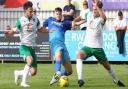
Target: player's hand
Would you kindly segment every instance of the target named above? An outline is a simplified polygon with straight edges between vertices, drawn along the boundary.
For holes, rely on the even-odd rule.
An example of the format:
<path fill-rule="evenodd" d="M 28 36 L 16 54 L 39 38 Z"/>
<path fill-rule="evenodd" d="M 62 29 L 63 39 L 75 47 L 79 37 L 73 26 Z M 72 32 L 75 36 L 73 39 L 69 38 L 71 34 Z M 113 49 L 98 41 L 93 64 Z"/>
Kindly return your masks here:
<path fill-rule="evenodd" d="M 57 29 L 53 28 L 48 31 L 51 33 L 53 32 Z"/>
<path fill-rule="evenodd" d="M 14 34 L 14 31 L 12 30 L 7 30 L 9 31 L 5 31 L 4 33 L 6 37 L 10 36 Z"/>
<path fill-rule="evenodd" d="M 76 27 L 76 22 L 72 21 L 72 29 L 75 29 Z"/>
<path fill-rule="evenodd" d="M 13 34 L 14 32 L 9 25 L 8 25 L 4 33 L 6 37 L 7 37 Z"/>
<path fill-rule="evenodd" d="M 96 4 L 97 7 L 101 9 L 103 7 L 103 3 L 101 1 L 97 1 Z"/>

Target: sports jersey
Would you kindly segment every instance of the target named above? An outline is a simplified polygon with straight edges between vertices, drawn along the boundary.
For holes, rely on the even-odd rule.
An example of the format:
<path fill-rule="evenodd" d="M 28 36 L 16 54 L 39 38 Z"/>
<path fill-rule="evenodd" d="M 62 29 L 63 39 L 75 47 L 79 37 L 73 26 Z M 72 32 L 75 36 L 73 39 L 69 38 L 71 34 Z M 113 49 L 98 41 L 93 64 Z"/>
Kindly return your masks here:
<path fill-rule="evenodd" d="M 21 18 L 17 20 L 16 24 L 16 28 L 20 33 L 20 35 L 21 45 L 32 46 L 36 45 L 36 44 L 35 40 L 37 35 L 36 33 L 37 29 L 40 29 L 41 28 L 39 20 L 34 16 L 30 19 L 29 20 L 26 16 L 22 16 Z"/>

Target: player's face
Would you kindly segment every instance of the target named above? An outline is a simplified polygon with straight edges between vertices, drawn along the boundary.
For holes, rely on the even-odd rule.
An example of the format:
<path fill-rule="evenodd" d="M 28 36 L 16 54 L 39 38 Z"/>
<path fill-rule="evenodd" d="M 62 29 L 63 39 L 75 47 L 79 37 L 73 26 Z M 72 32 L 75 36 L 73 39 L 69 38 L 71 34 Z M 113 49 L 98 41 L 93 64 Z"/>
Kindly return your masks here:
<path fill-rule="evenodd" d="M 25 11 L 25 15 L 29 18 L 31 18 L 33 14 L 33 8 L 31 7 L 26 10 Z"/>
<path fill-rule="evenodd" d="M 86 9 L 88 8 L 88 3 L 87 2 L 83 2 L 83 8 Z"/>
<path fill-rule="evenodd" d="M 71 4 L 71 0 L 67 0 L 67 4 L 70 5 Z"/>
<path fill-rule="evenodd" d="M 62 12 L 56 11 L 55 11 L 55 17 L 57 21 L 58 19 L 58 21 L 62 20 Z"/>
<path fill-rule="evenodd" d="M 98 11 L 96 7 L 94 5 L 93 10 L 93 16 L 95 17 L 100 16 Z"/>
<path fill-rule="evenodd" d="M 33 9 L 33 14 L 36 15 L 36 9 Z"/>
<path fill-rule="evenodd" d="M 118 16 L 119 20 L 122 20 L 123 18 L 123 16 Z"/>

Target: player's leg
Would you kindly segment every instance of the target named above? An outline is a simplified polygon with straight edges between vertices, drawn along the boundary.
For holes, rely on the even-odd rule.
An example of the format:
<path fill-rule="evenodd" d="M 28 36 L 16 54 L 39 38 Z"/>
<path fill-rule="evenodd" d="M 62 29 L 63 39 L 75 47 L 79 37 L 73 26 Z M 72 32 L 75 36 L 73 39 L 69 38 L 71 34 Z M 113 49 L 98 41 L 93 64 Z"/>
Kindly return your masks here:
<path fill-rule="evenodd" d="M 55 62 L 54 67 L 55 73 L 51 81 L 50 80 L 50 85 L 51 85 L 57 82 L 59 79 L 61 75 L 61 64 L 62 56 L 62 52 L 63 51 L 59 50 L 55 52 Z"/>
<path fill-rule="evenodd" d="M 61 74 L 61 65 L 62 55 L 62 51 L 61 50 L 57 52 L 56 51 L 55 58 L 55 63 L 54 68 L 56 73 Z"/>
<path fill-rule="evenodd" d="M 84 85 L 83 76 L 82 78 L 83 70 L 83 59 L 85 59 L 91 56 L 91 54 L 92 56 L 91 51 L 89 47 L 84 47 L 78 52 L 76 62 L 76 68 L 78 77 L 78 81 L 79 87 L 83 86 Z"/>
<path fill-rule="evenodd" d="M 110 65 L 108 61 L 105 61 L 102 63 L 104 67 L 108 72 L 112 78 L 114 83 L 121 87 L 124 87 L 126 85 L 122 84 L 124 83 L 119 80 L 117 80 L 115 73 L 113 69 Z"/>
<path fill-rule="evenodd" d="M 30 72 L 32 61 L 33 63 L 33 59 L 32 56 L 27 56 L 26 59 L 26 65 L 25 65 L 22 77 L 21 86 L 25 87 L 29 87 L 29 86 L 26 81 L 27 81 L 27 79 L 29 75 L 29 73 L 32 73 Z"/>
<path fill-rule="evenodd" d="M 73 72 L 71 62 L 69 60 L 65 60 L 67 61 L 64 61 L 63 66 L 64 66 L 64 70 L 61 72 L 61 76 L 65 76 L 63 75 L 67 76 L 71 75 Z"/>
<path fill-rule="evenodd" d="M 33 57 L 32 58 L 31 51 L 34 51 L 32 50 L 33 49 L 27 46 L 24 45 L 20 46 L 20 54 L 23 55 L 24 58 L 24 60 L 26 62 L 26 64 L 23 70 L 16 70 L 14 72 L 15 73 L 15 82 L 17 84 L 18 83 L 18 80 L 20 76 L 22 76 L 22 82 L 21 82 L 21 86 L 23 86 L 23 87 L 29 87 L 29 85 L 26 84 L 26 80 L 27 80 L 28 75 L 33 75 L 32 73 L 36 72 L 36 68 L 35 71 L 34 71 L 31 73 L 30 69 L 31 69 L 32 63 L 33 63 Z M 33 70 L 33 69 L 32 69 Z"/>
<path fill-rule="evenodd" d="M 73 72 L 71 63 L 69 54 L 67 50 L 66 45 L 63 50 L 63 54 L 62 63 L 64 67 L 64 70 L 61 71 L 61 76 L 65 75 L 66 76 L 73 74 L 71 73 Z"/>
<path fill-rule="evenodd" d="M 23 78 L 22 79 L 21 86 L 25 87 L 29 87 L 30 86 L 26 83 L 27 81 L 28 76 L 31 76 L 36 75 L 37 71 L 37 58 L 35 54 L 35 50 L 32 48 L 30 48 L 30 50 L 31 56 L 28 56 L 26 59 L 27 65 L 25 67 L 28 65 L 28 68 L 24 69 L 26 68 L 24 68 Z"/>
<path fill-rule="evenodd" d="M 120 86 L 124 86 L 124 85 L 121 81 L 117 80 L 115 73 L 113 69 L 110 65 L 108 61 L 107 62 L 107 58 L 103 49 L 101 48 L 99 49 L 94 49 L 93 52 L 94 55 L 98 60 L 104 67 L 108 72 L 112 78 L 114 82 L 115 83 Z"/>
<path fill-rule="evenodd" d="M 37 71 L 37 57 L 35 53 L 35 50 L 33 49 L 31 49 L 31 53 L 33 60 L 32 65 L 31 63 L 31 67 L 29 75 L 33 76 L 36 75 Z"/>

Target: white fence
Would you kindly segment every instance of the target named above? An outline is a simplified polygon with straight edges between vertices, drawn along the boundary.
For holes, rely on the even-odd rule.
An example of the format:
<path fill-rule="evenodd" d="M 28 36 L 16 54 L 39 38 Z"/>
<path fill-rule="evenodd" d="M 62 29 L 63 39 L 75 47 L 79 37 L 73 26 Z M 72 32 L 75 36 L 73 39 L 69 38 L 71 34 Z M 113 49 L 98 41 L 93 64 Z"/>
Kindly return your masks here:
<path fill-rule="evenodd" d="M 4 30 L 5 29 L 7 25 L 15 26 L 15 21 L 18 19 L 16 18 L 20 18 L 23 14 L 23 11 L 19 10 L 11 9 L 7 9 L 9 10 L 0 10 L 0 30 Z M 117 16 L 117 12 L 119 11 L 105 11 L 105 13 L 107 17 L 108 18 L 106 23 L 108 30 L 112 30 L 113 28 L 113 21 Z M 51 16 L 53 16 L 53 13 L 55 12 L 51 11 L 47 10 L 49 11 L 41 11 L 37 13 L 40 14 L 42 16 L 42 20 L 43 20 Z M 123 13 L 125 18 L 128 20 L 128 11 L 126 10 L 124 10 Z M 76 11 L 76 16 L 78 16 L 80 11 Z"/>

